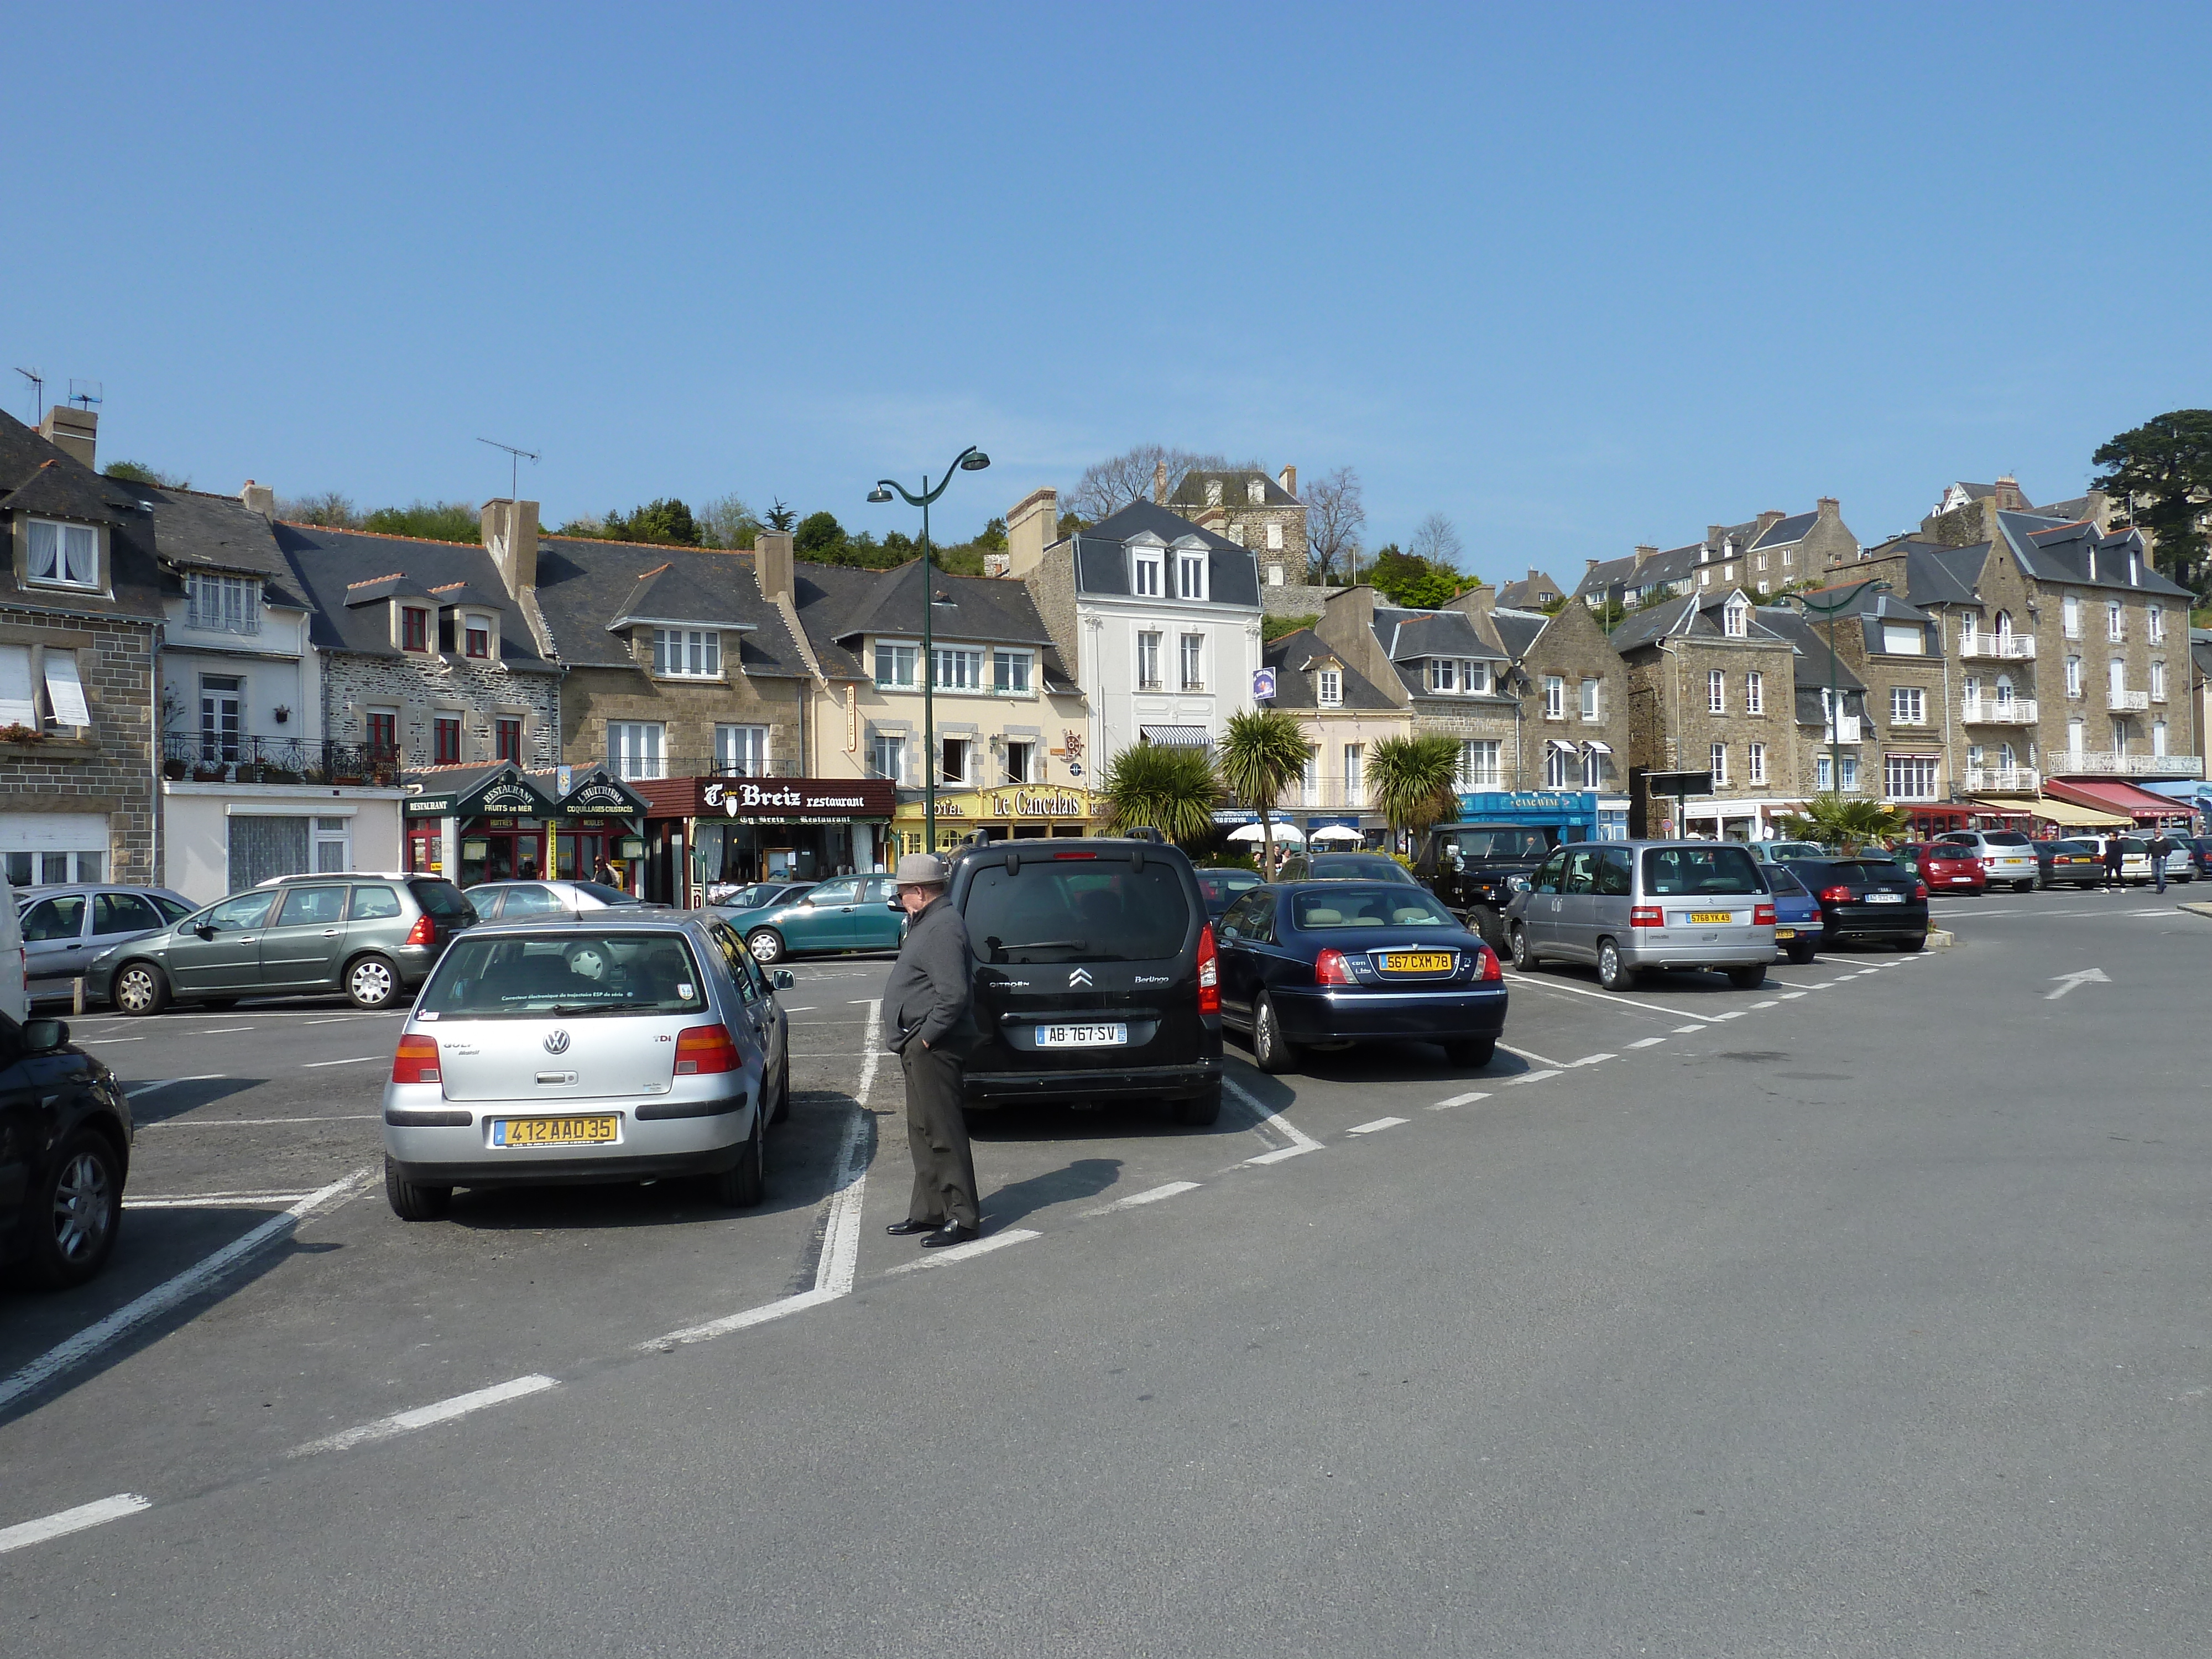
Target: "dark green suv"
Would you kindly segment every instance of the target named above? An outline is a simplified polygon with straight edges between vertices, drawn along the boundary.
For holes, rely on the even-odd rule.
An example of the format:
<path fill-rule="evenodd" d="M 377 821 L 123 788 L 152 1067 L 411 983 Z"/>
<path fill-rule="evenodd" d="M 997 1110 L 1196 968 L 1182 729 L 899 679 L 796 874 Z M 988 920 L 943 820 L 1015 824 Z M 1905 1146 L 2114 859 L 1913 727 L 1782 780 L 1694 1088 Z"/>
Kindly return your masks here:
<path fill-rule="evenodd" d="M 165 930 L 133 939 L 95 957 L 87 971 L 88 995 L 108 998 L 126 1015 L 154 1015 L 173 1000 L 220 1007 L 244 997 L 343 992 L 360 1008 L 379 1010 L 421 986 L 456 933 L 477 922 L 477 913 L 459 889 L 441 878 L 424 875 L 344 873 L 287 877 L 232 896 L 188 915 Z"/>

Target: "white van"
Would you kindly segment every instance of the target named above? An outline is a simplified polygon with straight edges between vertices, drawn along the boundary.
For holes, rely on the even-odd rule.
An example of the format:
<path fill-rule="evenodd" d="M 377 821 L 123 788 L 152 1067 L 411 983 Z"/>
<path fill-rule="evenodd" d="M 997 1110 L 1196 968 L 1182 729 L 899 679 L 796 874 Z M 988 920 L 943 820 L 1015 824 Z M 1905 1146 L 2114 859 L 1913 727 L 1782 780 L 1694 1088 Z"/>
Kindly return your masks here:
<path fill-rule="evenodd" d="M 5 902 L 0 904 L 0 1012 L 20 1024 L 29 1018 L 25 951 L 16 891 L 0 876 L 0 886 L 6 886 Z"/>

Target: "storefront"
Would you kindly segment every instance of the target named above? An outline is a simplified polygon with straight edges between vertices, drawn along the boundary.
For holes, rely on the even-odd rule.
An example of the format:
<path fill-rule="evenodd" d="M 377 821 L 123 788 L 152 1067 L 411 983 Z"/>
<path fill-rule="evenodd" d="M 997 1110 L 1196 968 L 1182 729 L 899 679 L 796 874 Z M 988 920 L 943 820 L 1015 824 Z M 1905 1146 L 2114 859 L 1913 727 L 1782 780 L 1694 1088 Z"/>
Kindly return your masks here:
<path fill-rule="evenodd" d="M 1553 830 L 1560 840 L 1627 840 L 1630 798 L 1593 791 L 1477 791 L 1459 795 L 1460 822 L 1522 824 Z"/>
<path fill-rule="evenodd" d="M 1073 837 L 1103 833 L 1109 812 L 1103 802 L 1091 791 L 1073 787 L 1011 786 L 998 789 L 940 791 L 936 797 L 938 850 L 949 850 L 978 836 L 986 840 Z M 921 792 L 907 791 L 890 817 L 896 851 L 925 851 L 926 805 Z"/>
<path fill-rule="evenodd" d="M 448 875 L 465 889 L 485 881 L 541 878 L 591 879 L 604 867 L 613 871 L 617 884 L 635 893 L 646 848 L 644 825 L 647 803 L 628 785 L 596 767 L 580 774 L 565 766 L 549 773 L 525 773 L 509 763 L 478 770 L 432 775 L 426 787 L 404 801 L 410 870 Z"/>
<path fill-rule="evenodd" d="M 643 896 L 689 908 L 720 888 L 770 879 L 813 880 L 854 871 L 884 869 L 896 790 L 888 780 L 686 778 L 639 781 L 636 787 L 647 804 Z"/>

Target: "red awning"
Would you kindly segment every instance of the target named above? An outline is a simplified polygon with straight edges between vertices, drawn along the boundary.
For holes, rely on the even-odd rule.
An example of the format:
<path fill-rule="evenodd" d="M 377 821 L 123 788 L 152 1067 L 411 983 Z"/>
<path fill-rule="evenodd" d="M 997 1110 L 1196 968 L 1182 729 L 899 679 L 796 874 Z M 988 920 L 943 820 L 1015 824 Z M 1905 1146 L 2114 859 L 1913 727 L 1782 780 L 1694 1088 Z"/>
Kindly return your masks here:
<path fill-rule="evenodd" d="M 2187 804 L 2154 794 L 2124 782 L 2046 780 L 2044 789 L 2051 796 L 2078 805 L 2127 816 L 2138 822 L 2187 817 L 2190 809 Z"/>
<path fill-rule="evenodd" d="M 1958 805 L 1935 803 L 1899 803 L 1900 808 L 1913 820 L 1954 822 L 1965 821 L 1983 814 L 1984 810 L 1975 805 Z"/>

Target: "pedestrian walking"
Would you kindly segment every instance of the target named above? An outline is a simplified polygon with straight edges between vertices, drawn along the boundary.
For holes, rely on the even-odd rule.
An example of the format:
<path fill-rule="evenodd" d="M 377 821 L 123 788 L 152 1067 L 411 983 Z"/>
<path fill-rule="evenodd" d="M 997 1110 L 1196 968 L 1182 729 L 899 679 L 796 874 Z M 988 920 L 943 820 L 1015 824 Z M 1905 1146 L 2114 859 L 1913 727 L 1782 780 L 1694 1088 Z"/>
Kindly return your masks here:
<path fill-rule="evenodd" d="M 971 1150 L 963 1110 L 963 1069 L 980 1036 L 972 1006 L 972 963 L 964 920 L 948 902 L 946 862 L 933 853 L 902 855 L 894 874 L 898 902 L 909 918 L 907 935 L 884 992 L 884 1004 L 905 1079 L 908 1143 L 915 1172 L 907 1218 L 886 1229 L 894 1237 L 921 1234 L 925 1249 L 952 1245 L 981 1237 L 981 1220 Z"/>
<path fill-rule="evenodd" d="M 2106 872 L 2106 888 L 2108 891 L 2124 886 L 2122 877 L 2124 854 L 2121 836 L 2109 834 L 2105 839 L 2103 859 Z"/>
<path fill-rule="evenodd" d="M 618 885 L 618 878 L 611 864 L 606 857 L 603 855 L 597 860 L 593 870 L 592 880 L 605 885 Z"/>
<path fill-rule="evenodd" d="M 2160 825 L 2148 843 L 2152 862 L 2154 891 L 2161 895 L 2166 891 L 2167 882 L 2167 859 L 2179 845 Z"/>

